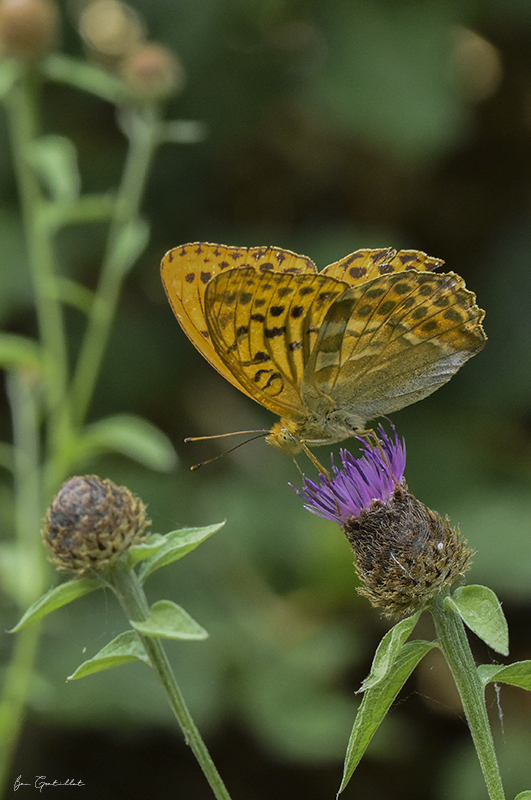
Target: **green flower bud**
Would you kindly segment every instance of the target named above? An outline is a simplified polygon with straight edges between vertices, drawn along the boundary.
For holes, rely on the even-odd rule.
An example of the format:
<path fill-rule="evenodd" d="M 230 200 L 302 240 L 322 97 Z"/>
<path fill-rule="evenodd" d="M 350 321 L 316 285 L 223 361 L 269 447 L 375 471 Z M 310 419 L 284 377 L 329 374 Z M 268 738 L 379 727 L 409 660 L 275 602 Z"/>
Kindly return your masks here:
<path fill-rule="evenodd" d="M 43 525 L 42 533 L 44 542 L 51 554 L 50 561 L 55 564 L 58 570 L 76 573 L 80 576 L 103 572 L 132 545 L 138 543 L 148 535 L 144 532 L 151 521 L 147 518 L 145 504 L 127 488 L 118 486 L 109 479 L 102 479 L 95 475 L 72 477 L 62 486 L 49 507 Z"/>

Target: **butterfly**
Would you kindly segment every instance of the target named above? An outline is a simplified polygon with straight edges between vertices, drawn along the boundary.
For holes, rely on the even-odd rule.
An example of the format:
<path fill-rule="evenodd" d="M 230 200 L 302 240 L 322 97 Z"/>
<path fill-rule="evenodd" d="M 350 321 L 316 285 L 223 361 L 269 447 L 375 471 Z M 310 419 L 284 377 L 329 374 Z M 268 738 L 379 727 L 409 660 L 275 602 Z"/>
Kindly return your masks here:
<path fill-rule="evenodd" d="M 481 350 L 487 340 L 481 324 L 485 312 L 476 306 L 475 297 L 456 273 L 434 273 L 444 262 L 416 250 L 360 249 L 318 271 L 310 258 L 276 247 L 236 247 L 206 243 L 188 243 L 170 250 L 162 259 L 161 272 L 165 290 L 179 324 L 201 354 L 233 385 L 281 418 L 272 428 L 265 441 L 291 455 L 303 450 L 317 463 L 307 447 L 335 443 L 365 431 L 367 421 L 398 410 L 426 397 L 448 381 L 468 359 Z"/>

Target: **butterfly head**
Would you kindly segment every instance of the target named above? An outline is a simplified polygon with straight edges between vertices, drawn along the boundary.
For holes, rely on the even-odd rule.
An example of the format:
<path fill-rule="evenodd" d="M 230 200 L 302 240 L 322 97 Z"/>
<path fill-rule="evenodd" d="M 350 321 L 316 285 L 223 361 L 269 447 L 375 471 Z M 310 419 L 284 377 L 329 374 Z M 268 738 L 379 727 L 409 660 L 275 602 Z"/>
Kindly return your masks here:
<path fill-rule="evenodd" d="M 299 436 L 300 424 L 285 418 L 281 418 L 280 422 L 274 424 L 269 434 L 265 439 L 267 443 L 286 453 L 293 455 L 300 452 L 304 449 Z"/>

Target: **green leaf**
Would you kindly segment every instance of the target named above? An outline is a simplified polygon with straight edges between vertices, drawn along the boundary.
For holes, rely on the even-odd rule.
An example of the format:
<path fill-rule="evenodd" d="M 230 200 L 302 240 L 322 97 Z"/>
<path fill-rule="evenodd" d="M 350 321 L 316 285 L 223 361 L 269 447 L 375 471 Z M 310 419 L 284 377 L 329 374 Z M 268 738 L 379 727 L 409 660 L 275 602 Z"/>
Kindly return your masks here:
<path fill-rule="evenodd" d="M 499 601 L 494 592 L 487 587 L 479 585 L 469 585 L 457 589 L 451 597 L 445 598 L 445 606 L 453 609 L 470 629 L 490 647 L 500 654 L 507 655 L 509 651 L 508 626 Z"/>
<path fill-rule="evenodd" d="M 127 552 L 127 567 L 130 569 L 138 563 L 150 557 L 159 551 L 166 543 L 166 537 L 160 534 L 152 534 L 149 539 L 139 544 L 131 546 Z"/>
<path fill-rule="evenodd" d="M 165 535 L 166 545 L 144 563 L 139 571 L 139 577 L 142 582 L 151 574 L 160 568 L 181 558 L 193 550 L 200 544 L 221 528 L 226 523 L 223 522 L 200 528 L 187 528 L 176 530 Z"/>
<path fill-rule="evenodd" d="M 402 687 L 414 669 L 427 652 L 434 647 L 436 643 L 420 640 L 416 640 L 404 644 L 393 663 L 384 676 L 378 683 L 367 690 L 356 715 L 353 729 L 349 741 L 346 754 L 343 777 L 338 795 L 344 790 L 367 748 L 372 738 Z"/>
<path fill-rule="evenodd" d="M 145 219 L 137 218 L 123 225 L 116 239 L 112 256 L 112 269 L 114 273 L 122 276 L 126 274 L 135 263 L 148 244 L 150 233 L 149 225 Z"/>
<path fill-rule="evenodd" d="M 124 83 L 118 78 L 112 75 L 106 70 L 96 64 L 59 53 L 53 53 L 41 61 L 39 65 L 42 73 L 51 80 L 62 82 L 102 98 L 114 104 L 119 104 L 126 101 L 131 95 Z"/>
<path fill-rule="evenodd" d="M 7 370 L 15 368 L 23 368 L 40 369 L 41 365 L 41 356 L 40 349 L 37 342 L 33 340 L 17 334 L 0 333 L 0 368 Z"/>
<path fill-rule="evenodd" d="M 74 201 L 79 196 L 81 183 L 77 159 L 77 152 L 71 140 L 66 137 L 54 134 L 50 134 L 38 138 L 32 142 L 29 150 L 26 155 L 29 162 L 40 178 L 54 200 L 65 201 Z"/>
<path fill-rule="evenodd" d="M 118 636 L 103 648 L 92 658 L 82 663 L 66 680 L 74 680 L 133 661 L 140 661 L 149 664 L 149 659 L 142 644 L 137 635 L 134 631 L 126 631 Z"/>
<path fill-rule="evenodd" d="M 14 628 L 7 632 L 13 633 L 17 632 L 28 625 L 35 622 L 46 615 L 59 608 L 86 594 L 98 589 L 102 588 L 103 585 L 98 579 L 72 579 L 53 588 L 43 595 L 31 605 Z"/>
<path fill-rule="evenodd" d="M 147 619 L 141 622 L 130 620 L 130 624 L 139 632 L 145 636 L 172 639 L 200 640 L 207 638 L 208 634 L 184 609 L 171 601 L 161 600 L 154 604 Z"/>
<path fill-rule="evenodd" d="M 121 453 L 154 470 L 163 471 L 169 471 L 173 469 L 177 462 L 176 452 L 168 438 L 156 426 L 144 419 L 131 415 L 123 414 L 105 418 L 85 427 L 79 443 L 79 447 L 82 457 L 90 456 L 108 451 L 113 451 Z"/>
<path fill-rule="evenodd" d="M 515 800 L 531 800 L 531 790 L 527 790 L 520 793 L 516 796 Z"/>
<path fill-rule="evenodd" d="M 94 292 L 78 282 L 62 276 L 57 276 L 54 278 L 53 285 L 55 292 L 52 288 L 50 295 L 54 296 L 62 302 L 88 315 L 91 309 L 94 297 Z"/>
<path fill-rule="evenodd" d="M 526 660 L 507 665 L 501 667 L 497 665 L 480 665 L 478 668 L 478 674 L 484 686 L 490 683 L 504 683 L 516 686 L 531 691 L 531 660 Z"/>
<path fill-rule="evenodd" d="M 172 121 L 161 122 L 159 128 L 161 140 L 171 143 L 186 144 L 191 144 L 203 141 L 207 138 L 209 133 L 207 125 L 201 121 L 191 120 L 170 120 Z"/>
<path fill-rule="evenodd" d="M 44 202 L 40 210 L 40 219 L 44 226 L 55 231 L 64 225 L 85 223 L 106 220 L 112 216 L 115 200 L 111 193 L 95 193 L 93 194 L 85 194 L 74 200 L 56 200 Z"/>
<path fill-rule="evenodd" d="M 398 623 L 385 634 L 376 651 L 368 677 L 363 682 L 358 692 L 366 691 L 376 685 L 384 678 L 393 665 L 404 643 L 411 633 L 417 622 L 421 612 L 420 611 L 413 615 L 403 620 Z"/>
<path fill-rule="evenodd" d="M 4 97 L 9 91 L 20 73 L 20 65 L 13 59 L 8 59 L 0 62 L 0 98 Z"/>

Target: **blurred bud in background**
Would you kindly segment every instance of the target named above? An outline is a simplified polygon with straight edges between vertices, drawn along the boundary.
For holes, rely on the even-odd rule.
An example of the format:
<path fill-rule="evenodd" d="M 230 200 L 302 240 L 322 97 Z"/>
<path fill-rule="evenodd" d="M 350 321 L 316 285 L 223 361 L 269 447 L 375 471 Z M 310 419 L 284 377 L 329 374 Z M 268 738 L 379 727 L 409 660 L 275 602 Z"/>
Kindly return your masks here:
<path fill-rule="evenodd" d="M 0 56 L 5 57 L 12 57 L 22 61 L 31 63 L 37 61 L 56 47 L 59 41 L 60 25 L 60 15 L 56 3 L 51 0 L 0 0 Z"/>

